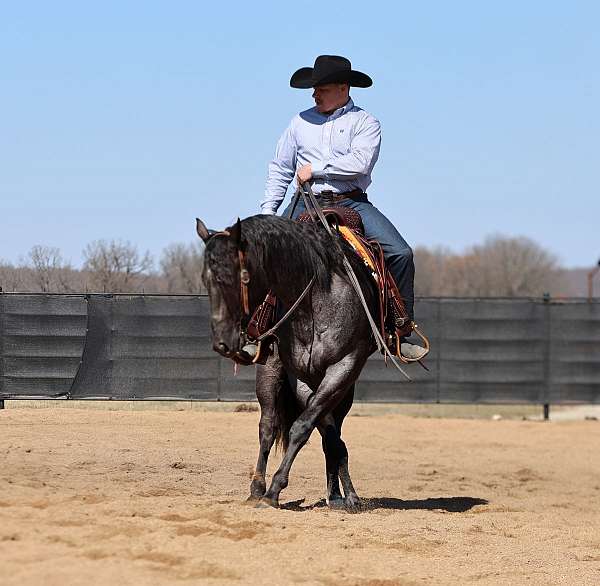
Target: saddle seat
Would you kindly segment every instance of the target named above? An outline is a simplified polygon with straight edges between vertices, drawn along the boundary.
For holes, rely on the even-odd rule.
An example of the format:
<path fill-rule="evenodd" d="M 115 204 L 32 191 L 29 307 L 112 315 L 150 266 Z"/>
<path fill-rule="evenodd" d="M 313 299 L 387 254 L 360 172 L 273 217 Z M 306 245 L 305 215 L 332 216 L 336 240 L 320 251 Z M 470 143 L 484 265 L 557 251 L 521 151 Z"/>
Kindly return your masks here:
<path fill-rule="evenodd" d="M 345 226 L 364 237 L 364 227 L 360 213 L 351 208 L 338 206 L 324 208 L 322 211 L 331 226 L 336 227 Z M 312 216 L 308 212 L 304 212 L 299 215 L 296 221 L 302 223 L 314 221 Z"/>
<path fill-rule="evenodd" d="M 389 270 L 386 265 L 382 248 L 378 241 L 365 239 L 362 218 L 357 211 L 347 207 L 323 207 L 323 214 L 329 223 L 348 243 L 370 271 L 378 290 L 379 306 L 379 329 L 390 350 L 403 361 L 409 362 L 413 360 L 403 358 L 400 350 L 401 341 L 414 331 L 422 337 L 409 317 L 403 299 Z M 273 322 L 276 308 L 276 297 L 269 292 L 265 300 L 253 314 L 247 328 L 248 336 L 255 338 L 269 329 Z M 316 221 L 310 213 L 304 212 L 296 219 L 299 223 Z"/>

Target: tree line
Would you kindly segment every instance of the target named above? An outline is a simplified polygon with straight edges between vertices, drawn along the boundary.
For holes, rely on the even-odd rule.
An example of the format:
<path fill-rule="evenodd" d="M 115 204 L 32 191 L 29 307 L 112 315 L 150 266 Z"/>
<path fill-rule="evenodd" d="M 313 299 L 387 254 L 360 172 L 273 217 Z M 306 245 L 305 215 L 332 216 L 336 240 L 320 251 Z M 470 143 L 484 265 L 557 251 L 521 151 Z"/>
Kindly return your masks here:
<path fill-rule="evenodd" d="M 196 294 L 205 292 L 201 279 L 203 247 L 201 243 L 186 244 L 178 243 L 167 246 L 157 259 L 130 242 L 117 240 L 96 240 L 87 245 L 83 251 L 83 264 L 81 269 L 75 268 L 65 260 L 58 248 L 39 245 L 33 246 L 25 258 L 16 264 L 0 261 L 0 285 L 4 291 L 74 293 L 90 292 Z M 555 256 L 530 239 L 523 237 L 514 238 L 497 235 L 491 237 L 459 254 L 443 248 L 417 247 L 414 251 L 416 270 L 415 294 L 419 296 L 540 296 L 547 292 L 555 296 L 569 294 L 569 285 L 566 273 Z"/>
<path fill-rule="evenodd" d="M 415 293 L 422 296 L 495 297 L 537 297 L 548 293 L 554 296 L 569 296 L 573 294 L 570 272 L 563 268 L 555 255 L 544 249 L 531 239 L 524 237 L 509 237 L 496 235 L 487 238 L 482 244 L 474 245 L 461 254 L 457 254 L 442 248 L 431 249 L 419 246 L 414 252 L 416 269 Z"/>
<path fill-rule="evenodd" d="M 83 264 L 80 270 L 65 261 L 59 248 L 39 245 L 33 246 L 25 258 L 16 265 L 0 261 L 0 285 L 4 291 L 71 293 L 91 292 L 196 294 L 205 292 L 201 279 L 202 261 L 202 244 L 171 244 L 163 250 L 157 262 L 149 252 L 141 252 L 137 246 L 128 241 L 114 240 L 97 240 L 88 244 L 83 251 Z"/>

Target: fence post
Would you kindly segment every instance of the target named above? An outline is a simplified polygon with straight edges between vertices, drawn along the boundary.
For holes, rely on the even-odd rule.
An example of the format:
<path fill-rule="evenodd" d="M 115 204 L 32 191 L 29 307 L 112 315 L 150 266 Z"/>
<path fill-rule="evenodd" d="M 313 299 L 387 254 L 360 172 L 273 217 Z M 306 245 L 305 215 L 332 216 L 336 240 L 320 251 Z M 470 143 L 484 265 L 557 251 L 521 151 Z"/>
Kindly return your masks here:
<path fill-rule="evenodd" d="M 436 382 L 436 403 L 440 404 L 441 384 L 441 364 L 442 340 L 443 336 L 442 329 L 442 301 L 439 297 L 436 304 L 437 308 L 436 316 L 437 322 L 437 338 L 436 361 L 437 365 Z"/>
<path fill-rule="evenodd" d="M 3 312 L 3 302 L 0 298 L 0 392 L 4 391 L 3 390 L 3 383 L 4 373 L 3 371 L 4 367 L 3 363 L 4 355 L 4 349 Z M 0 409 L 4 409 L 5 407 L 3 399 L 0 399 Z M 0 295 L 3 294 L 3 289 L 0 285 Z"/>
<path fill-rule="evenodd" d="M 544 293 L 543 297 L 544 307 L 544 334 L 545 339 L 544 343 L 543 372 L 544 381 L 543 398 L 543 418 L 545 421 L 549 420 L 550 412 L 550 362 L 551 330 L 551 308 L 550 304 L 551 298 L 549 293 Z"/>
<path fill-rule="evenodd" d="M 217 359 L 218 368 L 217 375 L 217 395 L 216 400 L 218 403 L 221 399 L 222 376 L 222 360 L 223 360 L 221 356 L 220 355 Z"/>

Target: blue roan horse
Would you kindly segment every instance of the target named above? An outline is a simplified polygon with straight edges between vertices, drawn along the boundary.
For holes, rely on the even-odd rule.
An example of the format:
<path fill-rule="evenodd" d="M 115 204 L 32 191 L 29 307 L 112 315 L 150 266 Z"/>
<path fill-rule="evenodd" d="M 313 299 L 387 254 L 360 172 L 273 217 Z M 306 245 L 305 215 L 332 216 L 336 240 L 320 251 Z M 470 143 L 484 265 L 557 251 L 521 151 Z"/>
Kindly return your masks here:
<path fill-rule="evenodd" d="M 203 278 L 210 297 L 211 321 L 214 349 L 224 356 L 243 364 L 251 363 L 250 357 L 243 351 L 245 318 L 242 280 L 247 281 L 248 306 L 251 314 L 270 288 L 285 307 L 292 306 L 314 276 L 314 284 L 293 314 L 276 331 L 277 342 L 265 365 L 257 365 L 256 392 L 261 409 L 259 456 L 250 489 L 250 500 L 278 507 L 280 491 L 287 486 L 290 470 L 295 458 L 316 427 L 321 434 L 327 474 L 327 502 L 331 507 L 344 506 L 350 511 L 360 508 L 360 500 L 351 482 L 348 466 L 348 452 L 341 438 L 342 422 L 352 406 L 355 383 L 368 357 L 376 348 L 365 311 L 343 268 L 344 243 L 337 235 L 331 236 L 320 226 L 310 223 L 297 223 L 281 217 L 260 215 L 248 218 L 221 232 L 209 231 L 199 219 L 196 230 L 206 244 Z M 365 267 L 355 254 L 348 254 L 372 314 L 376 319 L 377 299 L 373 282 Z M 276 440 L 282 444 L 286 453 L 267 490 L 265 475 L 269 453 Z"/>

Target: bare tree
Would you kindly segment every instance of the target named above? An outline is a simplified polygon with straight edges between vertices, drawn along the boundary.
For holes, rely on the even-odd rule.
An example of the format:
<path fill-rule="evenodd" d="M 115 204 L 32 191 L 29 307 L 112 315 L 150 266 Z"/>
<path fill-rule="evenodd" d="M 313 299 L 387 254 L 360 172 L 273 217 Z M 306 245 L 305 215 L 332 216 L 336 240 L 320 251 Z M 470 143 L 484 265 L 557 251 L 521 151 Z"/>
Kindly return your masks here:
<path fill-rule="evenodd" d="M 470 251 L 468 283 L 474 294 L 484 296 L 505 296 L 509 297 L 528 296 L 539 296 L 546 292 L 560 292 L 562 285 L 562 273 L 557 258 L 551 253 L 545 250 L 532 240 L 524 237 L 511 238 L 496 235 L 486 239 L 483 245 L 474 246 Z"/>
<path fill-rule="evenodd" d="M 33 284 L 34 288 L 42 292 L 71 292 L 73 289 L 69 278 L 74 272 L 70 265 L 63 260 L 60 250 L 55 247 L 50 247 L 39 245 L 34 245 L 29 253 L 27 266 L 31 267 Z"/>
<path fill-rule="evenodd" d="M 9 292 L 21 290 L 23 289 L 23 282 L 22 276 L 18 268 L 7 262 L 0 259 L 0 288 L 5 292 Z"/>
<path fill-rule="evenodd" d="M 562 270 L 556 257 L 528 238 L 522 237 L 513 238 L 498 235 L 487 238 L 483 245 L 473 246 L 461 256 L 442 249 L 432 250 L 421 248 L 415 249 L 416 281 L 416 292 L 420 295 L 455 296 L 539 296 L 546 292 L 559 294 L 565 290 Z"/>
<path fill-rule="evenodd" d="M 203 256 L 202 248 L 200 244 L 172 244 L 163 250 L 160 262 L 162 276 L 167 280 L 167 292 L 172 293 L 198 293 L 203 292 L 203 285 L 201 279 Z"/>
<path fill-rule="evenodd" d="M 416 271 L 415 276 L 415 293 L 419 296 L 440 296 L 442 291 L 449 290 L 448 280 L 451 279 L 451 260 L 453 256 L 451 252 L 447 249 L 441 248 L 429 249 L 425 247 L 416 247 L 414 251 L 414 259 Z"/>
<path fill-rule="evenodd" d="M 88 273 L 91 288 L 99 291 L 120 292 L 133 292 L 140 289 L 143 285 L 153 267 L 153 261 L 148 251 L 142 254 L 138 251 L 137 247 L 129 242 L 97 240 L 87 245 L 83 252 L 85 261 L 84 268 Z"/>

